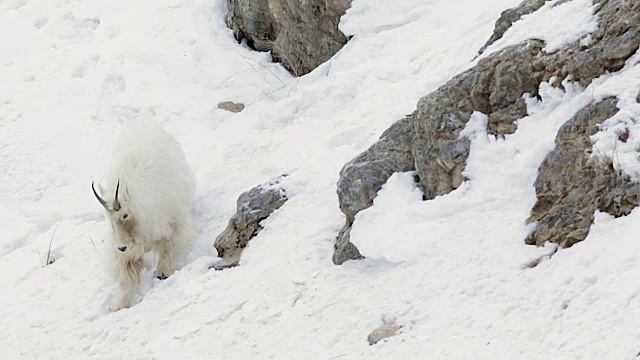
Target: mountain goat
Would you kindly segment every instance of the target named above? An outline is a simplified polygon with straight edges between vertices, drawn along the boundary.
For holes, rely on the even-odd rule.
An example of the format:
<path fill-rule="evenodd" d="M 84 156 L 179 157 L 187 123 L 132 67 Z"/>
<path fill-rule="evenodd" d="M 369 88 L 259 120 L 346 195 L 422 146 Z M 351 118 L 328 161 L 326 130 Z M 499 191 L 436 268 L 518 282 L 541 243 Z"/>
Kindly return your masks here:
<path fill-rule="evenodd" d="M 113 269 L 120 288 L 118 310 L 130 306 L 134 294 L 140 283 L 140 278 L 144 265 L 144 254 L 149 251 L 154 251 L 157 256 L 155 276 L 163 280 L 172 273 L 175 255 L 185 249 L 189 243 L 192 235 L 192 217 L 191 212 L 194 202 L 195 178 L 186 161 L 182 148 L 178 142 L 153 120 L 138 120 L 126 125 L 115 147 L 111 165 L 107 173 L 106 187 L 98 186 L 103 197 L 99 195 L 92 182 L 92 189 L 96 198 L 105 209 L 111 225 L 111 254 L 114 258 Z"/>

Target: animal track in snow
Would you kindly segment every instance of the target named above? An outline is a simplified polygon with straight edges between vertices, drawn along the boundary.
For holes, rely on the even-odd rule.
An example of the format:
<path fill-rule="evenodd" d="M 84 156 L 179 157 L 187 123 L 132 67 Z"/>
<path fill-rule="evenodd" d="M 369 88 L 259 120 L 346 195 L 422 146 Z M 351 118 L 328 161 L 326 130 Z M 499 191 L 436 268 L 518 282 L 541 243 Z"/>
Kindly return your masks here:
<path fill-rule="evenodd" d="M 85 60 L 72 71 L 71 76 L 74 78 L 80 78 L 84 77 L 87 72 L 96 69 L 98 62 L 99 64 L 100 56 L 101 55 L 95 54 Z M 104 89 L 104 83 L 103 86 Z"/>
<path fill-rule="evenodd" d="M 11 2 L 9 5 L 9 9 L 15 10 L 19 9 L 24 6 L 27 5 L 27 2 L 23 0 L 14 0 L 11 5 Z"/>
<path fill-rule="evenodd" d="M 98 17 L 86 18 L 78 18 L 69 12 L 62 16 L 61 21 L 51 24 L 52 32 L 64 43 L 88 43 L 93 39 L 96 29 L 100 26 L 101 22 Z M 59 45 L 58 41 L 54 46 Z"/>
<path fill-rule="evenodd" d="M 43 27 L 49 22 L 49 18 L 47 17 L 38 17 L 40 18 L 36 18 L 33 23 L 34 28 L 39 29 Z"/>
<path fill-rule="evenodd" d="M 106 31 L 105 32 L 109 38 L 113 39 L 117 38 L 120 34 L 120 30 L 118 28 L 112 27 L 106 27 L 104 31 Z"/>
<path fill-rule="evenodd" d="M 124 75 L 117 73 L 107 75 L 103 81 L 102 86 L 100 93 L 100 99 L 111 99 L 123 93 L 126 89 L 126 80 Z"/>

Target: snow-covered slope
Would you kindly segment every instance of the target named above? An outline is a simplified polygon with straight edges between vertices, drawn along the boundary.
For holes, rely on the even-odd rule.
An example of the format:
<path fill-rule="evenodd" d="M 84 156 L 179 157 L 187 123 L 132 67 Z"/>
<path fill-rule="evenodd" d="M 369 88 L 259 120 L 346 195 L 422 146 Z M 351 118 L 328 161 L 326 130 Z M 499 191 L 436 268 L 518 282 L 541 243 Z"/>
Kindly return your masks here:
<path fill-rule="evenodd" d="M 479 113 L 466 133 L 474 140 L 466 172 L 470 180 L 451 194 L 422 203 L 409 173 L 393 175 L 372 207 L 357 216 L 351 238 L 368 259 L 336 266 L 331 261 L 334 239 L 343 223 L 334 188 L 342 165 L 370 145 L 391 123 L 414 110 L 417 100 L 469 66 L 502 10 L 517 5 L 520 0 L 406 0 L 401 2 L 356 0 L 341 22 L 342 31 L 355 37 L 331 60 L 307 76 L 297 79 L 269 61 L 269 54 L 253 52 L 236 43 L 224 24 L 225 0 L 97 1 L 92 2 L 0 0 L 0 293 L 0 359 L 200 359 L 204 358 L 345 359 L 465 358 L 482 359 L 617 359 L 634 357 L 640 348 L 640 319 L 639 211 L 617 220 L 600 213 L 587 240 L 529 267 L 556 249 L 524 246 L 527 229 L 523 223 L 535 201 L 533 186 L 538 166 L 551 147 L 558 127 L 591 100 L 618 94 L 622 110 L 610 124 L 633 125 L 640 108 L 635 101 L 640 82 L 636 55 L 619 74 L 607 75 L 585 90 L 566 82 L 567 93 L 544 85 L 541 101 L 529 100 L 529 116 L 519 121 L 518 132 L 501 141 L 487 136 Z M 139 115 L 155 117 L 179 140 L 198 179 L 197 240 L 183 267 L 164 282 L 153 278 L 150 263 L 132 308 L 113 313 L 113 285 L 103 269 L 106 219 L 89 186 L 103 176 L 114 139 L 122 124 Z M 264 229 L 244 252 L 240 267 L 217 272 L 207 268 L 216 258 L 212 243 L 234 211 L 236 198 L 242 191 L 286 173 L 284 184 L 291 199 L 265 222 Z M 550 40 L 550 50 L 593 29 L 591 1 L 574 0 L 552 9 L 551 3 L 510 31 L 490 51 L 530 36 Z M 599 135 L 600 150 L 621 153 L 620 168 L 633 174 L 635 135 L 626 149 L 615 149 L 606 133 Z M 401 334 L 370 347 L 365 339 L 370 331 L 390 319 L 403 326 Z M 228 100 L 243 102 L 248 107 L 238 115 L 219 110 L 216 103 Z"/>

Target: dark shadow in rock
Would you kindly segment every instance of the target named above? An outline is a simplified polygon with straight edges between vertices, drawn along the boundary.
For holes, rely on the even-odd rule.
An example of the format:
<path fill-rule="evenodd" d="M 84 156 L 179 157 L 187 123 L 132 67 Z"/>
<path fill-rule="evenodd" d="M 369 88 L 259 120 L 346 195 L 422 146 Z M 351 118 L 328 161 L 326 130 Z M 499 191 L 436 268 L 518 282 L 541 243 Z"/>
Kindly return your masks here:
<path fill-rule="evenodd" d="M 329 59 L 347 43 L 347 38 L 338 28 L 339 19 L 351 5 L 351 0 L 309 0 L 302 2 L 292 2 L 285 0 L 227 0 L 228 11 L 226 21 L 229 28 L 233 30 L 234 36 L 239 42 L 247 38 L 247 45 L 258 51 L 270 51 L 274 61 L 279 62 L 291 73 L 296 76 L 301 76 L 310 72 Z"/>

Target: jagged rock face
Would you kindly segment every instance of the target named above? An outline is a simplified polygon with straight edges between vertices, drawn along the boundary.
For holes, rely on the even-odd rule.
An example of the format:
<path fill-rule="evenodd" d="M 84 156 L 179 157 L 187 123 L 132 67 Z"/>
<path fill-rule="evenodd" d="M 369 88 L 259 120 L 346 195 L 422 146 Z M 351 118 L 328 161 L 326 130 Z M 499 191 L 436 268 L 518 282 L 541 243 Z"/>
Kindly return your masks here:
<path fill-rule="evenodd" d="M 515 121 L 527 114 L 522 94 L 528 93 L 533 96 L 537 95 L 539 84 L 554 75 L 557 67 L 542 51 L 543 43 L 539 41 L 531 41 L 526 43 L 508 48 L 488 58 L 481 60 L 477 66 L 455 77 L 446 84 L 420 100 L 414 118 L 415 136 L 413 140 L 413 154 L 416 170 L 426 199 L 431 199 L 439 195 L 445 194 L 457 188 L 463 180 L 462 172 L 468 156 L 470 143 L 468 139 L 459 135 L 475 110 L 488 115 L 488 131 L 493 134 L 506 134 L 515 132 Z"/>
<path fill-rule="evenodd" d="M 378 191 L 392 174 L 399 171 L 410 171 L 414 169 L 414 161 L 411 151 L 411 144 L 414 134 L 414 130 L 411 117 L 406 117 L 393 125 L 383 133 L 378 142 L 344 166 L 340 173 L 340 178 L 337 185 L 339 198 L 340 208 L 347 217 L 347 222 L 352 223 L 356 213 L 371 206 Z"/>
<path fill-rule="evenodd" d="M 631 181 L 613 169 L 612 163 L 602 163 L 590 158 L 589 153 L 593 147 L 589 137 L 597 132 L 597 126 L 617 113 L 616 98 L 609 98 L 594 105 L 590 105 L 582 109 L 560 128 L 555 141 L 556 147 L 546 158 L 539 169 L 539 174 L 535 183 L 537 201 L 531 213 L 529 222 L 537 222 L 534 230 L 525 241 L 529 244 L 542 245 L 548 241 L 555 242 L 565 248 L 585 239 L 593 221 L 595 209 L 618 217 L 627 214 L 640 203 L 640 185 Z"/>
<path fill-rule="evenodd" d="M 226 229 L 216 238 L 214 245 L 220 257 L 237 260 L 250 239 L 257 235 L 262 228 L 259 223 L 268 217 L 274 211 L 282 206 L 287 200 L 285 191 L 277 186 L 277 183 L 270 183 L 257 186 L 246 192 L 240 195 L 237 201 L 237 211 L 231 218 Z"/>
<path fill-rule="evenodd" d="M 371 206 L 376 195 L 382 186 L 393 173 L 399 171 L 409 171 L 414 170 L 414 161 L 411 151 L 411 145 L 414 134 L 414 129 L 411 117 L 406 117 L 393 125 L 381 136 L 380 140 L 363 153 L 344 166 L 340 173 L 340 178 L 337 185 L 340 206 L 341 210 L 347 217 L 347 222 L 337 239 L 333 258 L 334 264 L 342 264 L 345 260 L 362 258 L 356 247 L 349 240 L 350 230 L 355 216 L 358 212 Z"/>
<path fill-rule="evenodd" d="M 547 0 L 524 0 L 516 7 L 503 11 L 496 22 L 494 31 L 492 35 L 479 51 L 479 54 L 483 53 L 486 49 L 488 47 L 496 41 L 500 39 L 513 23 L 517 21 L 523 16 L 534 12 L 543 6 Z"/>
<path fill-rule="evenodd" d="M 624 0 L 595 0 L 599 26 L 589 45 L 582 45 L 577 41 L 554 53 L 545 53 L 543 41 L 532 40 L 506 48 L 479 61 L 476 66 L 452 79 L 444 85 L 419 101 L 416 111 L 399 126 L 406 127 L 408 121 L 413 124 L 413 138 L 405 136 L 412 131 L 400 132 L 388 131 L 379 142 L 347 164 L 341 172 L 338 188 L 341 209 L 347 217 L 347 224 L 336 241 L 335 261 L 356 253 L 349 242 L 349 229 L 356 213 L 371 205 L 374 197 L 392 173 L 415 169 L 426 200 L 455 190 L 464 179 L 462 173 L 469 154 L 469 140 L 460 136 L 474 110 L 488 115 L 488 132 L 497 135 L 513 133 L 516 129 L 515 121 L 527 114 L 523 95 L 537 96 L 540 83 L 555 79 L 554 85 L 561 86 L 559 81 L 569 76 L 586 86 L 595 78 L 606 73 L 620 70 L 626 60 L 640 47 L 640 2 Z M 411 154 L 405 153 L 401 161 L 390 161 L 398 156 L 397 150 L 387 151 L 383 143 L 404 144 L 394 146 L 402 149 L 411 148 Z M 340 248 L 350 250 L 340 253 Z M 353 187 L 355 191 L 344 191 Z"/>
<path fill-rule="evenodd" d="M 620 70 L 626 60 L 640 47 L 640 3 L 623 0 L 603 1 L 596 11 L 599 17 L 599 28 L 592 36 L 592 44 L 586 49 L 577 41 L 564 49 L 551 54 L 542 51 L 543 43 L 539 41 L 532 41 L 505 49 L 479 62 L 477 66 L 454 78 L 442 87 L 420 100 L 414 119 L 416 134 L 414 141 L 414 157 L 419 178 L 427 199 L 450 192 L 463 181 L 461 173 L 469 153 L 469 141 L 458 136 L 474 110 L 489 115 L 489 134 L 510 134 L 516 129 L 514 121 L 526 115 L 526 108 L 521 96 L 525 93 L 536 96 L 541 82 L 548 81 L 553 77 L 563 79 L 570 75 L 583 85 L 587 85 L 595 78 L 606 73 Z"/>
<path fill-rule="evenodd" d="M 347 223 L 343 229 L 340 232 L 336 240 L 334 248 L 334 253 L 332 259 L 335 265 L 340 265 L 348 260 L 356 260 L 364 258 L 360 253 L 356 246 L 350 242 L 350 233 L 352 228 L 350 223 Z"/>
<path fill-rule="evenodd" d="M 296 76 L 301 76 L 311 71 L 334 55 L 347 41 L 346 36 L 337 29 L 340 18 L 351 5 L 351 0 L 309 0 L 302 2 L 295 0 L 227 0 L 228 7 L 227 24 L 233 31 L 237 40 L 247 39 L 249 46 L 259 51 L 271 51 L 274 60 L 281 63 L 289 71 Z"/>
<path fill-rule="evenodd" d="M 598 16 L 598 28 L 592 35 L 592 43 L 587 46 L 574 46 L 567 56 L 571 56 L 567 64 L 569 72 L 583 85 L 587 85 L 592 79 L 605 73 L 618 71 L 623 67 L 626 60 L 637 51 L 640 45 L 640 2 L 627 0 L 593 0 L 600 4 L 596 12 Z"/>

